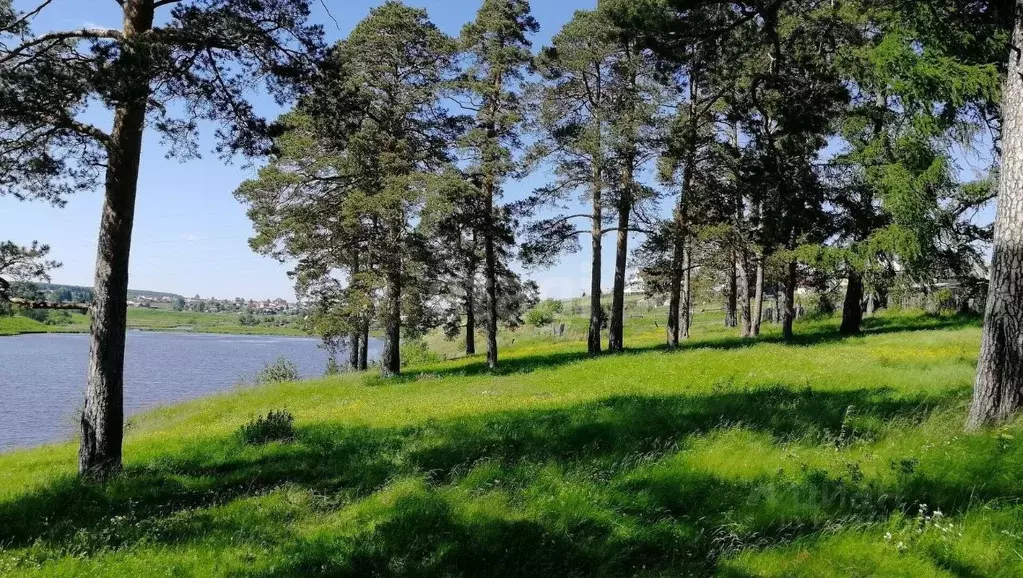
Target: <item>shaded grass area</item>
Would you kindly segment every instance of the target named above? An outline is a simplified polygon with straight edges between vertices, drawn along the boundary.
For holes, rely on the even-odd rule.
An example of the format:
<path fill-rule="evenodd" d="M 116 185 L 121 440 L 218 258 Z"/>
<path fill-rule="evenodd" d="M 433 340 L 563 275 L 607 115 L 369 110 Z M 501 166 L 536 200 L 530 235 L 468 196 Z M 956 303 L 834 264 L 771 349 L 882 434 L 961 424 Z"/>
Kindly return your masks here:
<path fill-rule="evenodd" d="M 781 344 L 772 333 L 753 344 L 711 327 L 680 351 L 663 351 L 656 333 L 636 335 L 636 352 L 585 360 L 580 343 L 519 343 L 497 374 L 487 374 L 475 357 L 417 368 L 402 380 L 350 377 L 254 389 L 153 412 L 139 420 L 129 432 L 125 475 L 101 486 L 74 479 L 72 446 L 0 455 L 0 575 L 222 575 L 241 576 L 494 575 L 955 576 L 1020 575 L 1023 522 L 1018 475 L 1023 463 L 1018 424 L 972 436 L 960 433 L 980 336 L 976 319 L 907 316 L 877 318 L 864 337 L 837 339 L 832 321 L 802 325 L 798 344 Z M 296 415 L 296 442 L 247 446 L 235 431 L 255 414 L 283 406 Z"/>

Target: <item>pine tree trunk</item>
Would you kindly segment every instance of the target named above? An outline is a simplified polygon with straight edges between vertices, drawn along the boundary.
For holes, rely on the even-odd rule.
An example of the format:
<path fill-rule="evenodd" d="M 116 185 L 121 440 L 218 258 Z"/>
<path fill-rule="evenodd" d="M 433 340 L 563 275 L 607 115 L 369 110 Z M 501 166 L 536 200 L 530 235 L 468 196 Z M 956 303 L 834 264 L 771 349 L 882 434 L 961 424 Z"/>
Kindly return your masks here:
<path fill-rule="evenodd" d="M 104 203 L 99 232 L 90 339 L 88 375 L 84 408 L 81 417 L 81 444 L 79 452 L 79 475 L 101 479 L 121 470 L 123 430 L 123 376 L 129 263 L 139 168 L 149 89 L 147 79 L 140 79 L 136 87 L 137 97 L 118 105 L 115 110 L 114 123 L 108 149 Z M 124 4 L 124 38 L 130 39 L 153 28 L 153 3 L 139 0 L 130 0 Z"/>
<path fill-rule="evenodd" d="M 613 289 L 611 318 L 609 328 L 609 352 L 620 352 L 624 350 L 624 319 L 626 272 L 628 253 L 628 238 L 632 207 L 630 199 L 624 199 L 619 208 L 619 218 L 617 236 L 614 284 Z"/>
<path fill-rule="evenodd" d="M 734 251 L 731 254 L 731 261 L 728 270 L 728 281 L 727 288 L 725 326 L 735 328 L 738 324 L 737 315 L 738 299 L 737 301 L 738 281 L 736 274 L 736 261 Z"/>
<path fill-rule="evenodd" d="M 847 290 L 845 296 L 843 308 L 843 316 L 840 331 L 843 335 L 855 335 L 861 333 L 861 328 L 863 316 L 862 304 L 863 298 L 863 282 L 858 272 L 850 269 L 847 278 Z"/>
<path fill-rule="evenodd" d="M 370 323 L 368 317 L 363 322 L 361 332 L 361 336 L 359 348 L 358 371 L 368 371 L 369 343 L 369 329 Z"/>
<path fill-rule="evenodd" d="M 692 322 L 692 300 L 691 277 L 691 251 L 688 240 L 684 240 L 683 249 L 683 268 L 680 305 L 680 315 L 678 323 L 679 329 L 680 339 L 685 340 L 690 339 L 690 330 Z"/>
<path fill-rule="evenodd" d="M 757 258 L 754 286 L 754 300 L 753 304 L 751 336 L 759 336 L 761 332 L 763 317 L 764 291 L 765 274 L 764 265 L 765 256 L 761 255 Z"/>
<path fill-rule="evenodd" d="M 349 370 L 354 371 L 359 371 L 359 365 L 360 337 L 360 332 L 357 330 L 353 330 L 352 334 L 349 336 L 348 353 L 349 358 L 348 363 Z"/>
<path fill-rule="evenodd" d="M 400 264 L 392 265 L 392 270 L 387 273 L 387 284 L 385 292 L 385 340 L 381 363 L 381 374 L 385 377 L 398 376 L 401 371 L 400 342 L 402 286 Z"/>
<path fill-rule="evenodd" d="M 465 301 L 464 305 L 466 318 L 465 333 L 465 349 L 466 355 L 475 355 L 476 351 L 475 336 L 476 330 L 475 307 L 475 266 L 471 265 L 468 270 L 465 282 Z"/>
<path fill-rule="evenodd" d="M 602 240 L 603 236 L 602 187 L 602 175 L 600 169 L 595 170 L 592 197 L 591 242 L 592 253 L 591 260 L 590 312 L 587 342 L 589 356 L 601 354 L 601 330 L 604 320 L 601 300 L 602 294 L 601 282 L 602 278 Z"/>
<path fill-rule="evenodd" d="M 485 248 L 485 268 L 487 303 L 486 329 L 487 343 L 487 364 L 490 369 L 496 369 L 498 364 L 498 343 L 497 339 L 498 321 L 497 259 L 495 246 L 494 201 L 494 187 L 491 181 L 486 188 L 486 232 L 484 240 Z"/>
<path fill-rule="evenodd" d="M 972 403 L 966 428 L 972 430 L 988 424 L 1000 423 L 1010 418 L 1023 406 L 1023 75 L 1023 57 L 1016 47 L 1023 46 L 1023 25 L 1017 20 L 1015 25 L 1007 79 L 1004 87 L 1002 107 L 1003 126 L 1002 135 L 1003 150 L 1000 174 L 992 262 L 982 342 Z M 1021 17 L 1023 2 L 1016 2 L 1016 18 Z"/>
<path fill-rule="evenodd" d="M 669 286 L 669 302 L 667 326 L 667 344 L 671 349 L 679 346 L 681 330 L 681 311 L 683 276 L 683 243 L 680 233 L 677 229 L 674 233 L 676 237 L 672 254 L 671 275 Z"/>
<path fill-rule="evenodd" d="M 781 316 L 782 322 L 782 329 L 783 339 L 790 340 L 794 337 L 793 326 L 796 314 L 795 297 L 795 292 L 797 281 L 797 263 L 793 261 L 788 264 L 785 281 Z"/>
<path fill-rule="evenodd" d="M 750 283 L 748 272 L 748 257 L 745 248 L 742 248 L 736 263 L 736 271 L 738 294 L 739 319 L 740 333 L 743 338 L 747 338 L 751 336 L 752 329 Z"/>

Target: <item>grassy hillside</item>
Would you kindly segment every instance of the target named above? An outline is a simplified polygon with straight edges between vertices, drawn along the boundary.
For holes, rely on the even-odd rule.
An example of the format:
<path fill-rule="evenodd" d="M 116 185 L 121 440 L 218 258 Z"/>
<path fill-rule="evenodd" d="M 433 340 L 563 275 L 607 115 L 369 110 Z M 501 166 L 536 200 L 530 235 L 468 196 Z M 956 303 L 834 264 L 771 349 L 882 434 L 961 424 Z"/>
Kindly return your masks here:
<path fill-rule="evenodd" d="M 0 455 L 0 574 L 55 576 L 579 575 L 864 576 L 1018 576 L 1023 574 L 1023 485 L 1018 482 L 1023 463 L 1020 423 L 972 436 L 961 433 L 981 333 L 973 320 L 903 315 L 872 319 L 867 337 L 839 339 L 833 322 L 801 324 L 798 343 L 783 345 L 774 332 L 751 344 L 707 319 L 680 352 L 660 350 L 663 329 L 634 329 L 629 354 L 587 360 L 582 342 L 535 338 L 516 340 L 498 373 L 487 373 L 480 357 L 414 367 L 399 381 L 356 375 L 258 388 L 155 411 L 133 421 L 126 439 L 126 473 L 104 486 L 74 479 L 75 446 L 66 445 Z M 296 416 L 296 441 L 250 447 L 236 432 L 256 414 L 285 407 Z"/>
<path fill-rule="evenodd" d="M 213 314 L 190 312 L 182 312 L 158 309 L 129 308 L 127 317 L 129 329 L 156 331 L 186 331 L 206 333 L 257 335 L 304 336 L 308 334 L 299 328 L 297 318 L 287 318 L 287 326 L 273 326 L 266 324 L 247 326 L 240 324 L 240 315 L 224 313 Z M 74 333 L 87 332 L 89 328 L 88 316 L 74 313 L 70 324 L 48 325 L 17 316 L 11 317 L 0 317 L 0 336 L 27 333 Z"/>

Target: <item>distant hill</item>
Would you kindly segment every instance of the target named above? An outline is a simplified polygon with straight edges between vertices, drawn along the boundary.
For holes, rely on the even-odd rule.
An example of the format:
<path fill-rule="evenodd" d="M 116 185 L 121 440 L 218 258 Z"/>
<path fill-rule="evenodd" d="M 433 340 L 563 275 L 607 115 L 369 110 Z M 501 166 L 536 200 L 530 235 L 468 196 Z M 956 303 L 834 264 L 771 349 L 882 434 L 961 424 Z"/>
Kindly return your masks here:
<path fill-rule="evenodd" d="M 58 293 L 69 293 L 73 295 L 91 295 L 92 287 L 66 285 L 43 283 L 38 283 L 37 285 L 40 291 L 52 295 Z M 173 293 L 144 290 L 139 290 L 129 289 L 128 294 L 128 300 L 134 300 L 139 298 L 160 299 L 166 297 L 172 300 L 184 297 Z"/>

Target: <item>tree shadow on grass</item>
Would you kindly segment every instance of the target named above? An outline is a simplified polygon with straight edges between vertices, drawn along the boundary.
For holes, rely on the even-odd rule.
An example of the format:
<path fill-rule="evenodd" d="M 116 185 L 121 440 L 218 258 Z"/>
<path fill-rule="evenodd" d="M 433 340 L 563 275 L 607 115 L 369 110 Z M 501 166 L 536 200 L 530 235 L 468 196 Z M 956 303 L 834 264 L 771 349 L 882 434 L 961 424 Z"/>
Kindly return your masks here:
<path fill-rule="evenodd" d="M 657 351 L 676 353 L 702 349 L 723 350 L 733 350 L 746 348 L 760 344 L 781 344 L 800 347 L 808 347 L 845 341 L 853 338 L 931 330 L 956 330 L 981 326 L 984 318 L 973 315 L 939 315 L 922 314 L 915 316 L 881 316 L 865 318 L 862 333 L 854 336 L 839 333 L 837 323 L 806 324 L 797 328 L 797 332 L 791 340 L 786 340 L 779 334 L 769 334 L 754 338 L 742 338 L 738 336 L 693 339 L 682 343 L 674 350 L 663 344 L 628 349 L 619 355 L 626 355 Z M 554 352 L 503 358 L 496 370 L 491 370 L 483 360 L 456 367 L 445 367 L 413 372 L 388 380 L 380 380 L 380 384 L 414 381 L 424 376 L 436 377 L 520 374 L 557 367 L 593 358 L 584 351 L 558 351 Z"/>
<path fill-rule="evenodd" d="M 622 396 L 560 409 L 509 411 L 397 428 L 347 427 L 335 424 L 318 424 L 301 427 L 297 443 L 251 448 L 234 437 L 198 441 L 194 448 L 141 465 L 129 465 L 123 475 L 106 484 L 91 484 L 68 477 L 0 505 L 0 535 L 5 546 L 24 546 L 34 543 L 62 547 L 84 539 L 88 551 L 91 536 L 102 536 L 104 548 L 146 539 L 161 541 L 190 540 L 197 536 L 177 531 L 152 536 L 152 523 L 127 524 L 105 533 L 113 518 L 154 522 L 185 510 L 215 506 L 239 498 L 259 495 L 286 484 L 349 499 L 364 498 L 399 477 L 423 477 L 440 486 L 455 483 L 480 462 L 491 461 L 513 469 L 523 464 L 589 465 L 628 464 L 637 456 L 659 456 L 685 448 L 692 438 L 716 429 L 738 426 L 767 434 L 777 441 L 804 440 L 841 445 L 882 435 L 884 424 L 892 420 L 921 421 L 935 410 L 962 404 L 964 391 L 940 396 L 904 397 L 886 389 L 823 392 L 776 387 L 761 387 L 702 395 Z M 942 503 L 960 503 L 977 488 L 920 488 L 917 494 L 938 493 Z M 1021 489 L 990 485 L 974 499 L 1023 493 Z M 846 431 L 851 407 L 859 423 L 855 431 Z M 709 511 L 716 507 L 709 503 L 697 507 Z"/>

